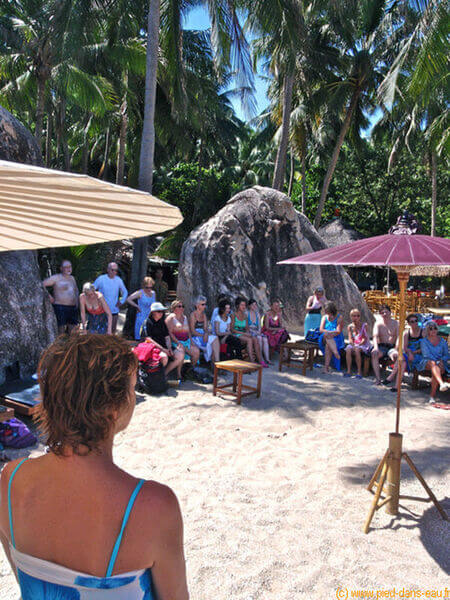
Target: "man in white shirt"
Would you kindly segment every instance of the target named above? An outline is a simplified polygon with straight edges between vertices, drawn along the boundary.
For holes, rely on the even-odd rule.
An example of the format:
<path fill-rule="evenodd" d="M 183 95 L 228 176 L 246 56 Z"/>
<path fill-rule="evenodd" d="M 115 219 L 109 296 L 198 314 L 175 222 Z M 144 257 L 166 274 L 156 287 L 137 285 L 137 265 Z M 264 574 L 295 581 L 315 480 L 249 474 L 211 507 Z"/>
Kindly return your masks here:
<path fill-rule="evenodd" d="M 112 313 L 112 334 L 116 332 L 119 310 L 120 306 L 127 300 L 128 292 L 121 278 L 117 275 L 118 271 L 118 265 L 112 262 L 107 265 L 107 273 L 100 276 L 95 280 L 94 285 L 96 289 L 102 293 Z"/>

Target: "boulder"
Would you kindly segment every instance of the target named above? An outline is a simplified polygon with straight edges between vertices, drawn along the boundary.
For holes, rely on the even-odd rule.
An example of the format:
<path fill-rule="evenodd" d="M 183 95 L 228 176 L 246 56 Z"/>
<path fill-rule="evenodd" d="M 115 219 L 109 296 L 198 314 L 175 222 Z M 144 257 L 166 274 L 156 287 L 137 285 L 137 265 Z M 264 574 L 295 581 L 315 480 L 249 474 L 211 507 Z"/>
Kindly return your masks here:
<path fill-rule="evenodd" d="M 318 229 L 319 235 L 328 247 L 332 247 L 358 240 L 363 238 L 364 236 L 354 229 L 341 218 L 337 218 Z"/>
<path fill-rule="evenodd" d="M 41 154 L 35 139 L 33 135 L 10 113 L 0 105 L 0 159 L 34 165 L 41 165 L 42 161 Z"/>
<path fill-rule="evenodd" d="M 36 253 L 32 251 L 18 251 L 16 252 L 0 252 L 0 311 L 2 322 L 0 329 L 0 384 L 8 378 L 25 377 L 34 374 L 41 351 L 54 339 L 57 329 L 53 309 L 43 288 L 41 282 Z M 0 159 L 35 164 L 41 164 L 40 154 L 33 136 L 9 113 L 0 107 Z"/>
<path fill-rule="evenodd" d="M 256 186 L 236 194 L 215 216 L 194 230 L 184 244 L 181 252 L 177 293 L 190 310 L 197 295 L 202 294 L 206 296 L 210 310 L 215 306 L 217 294 L 228 293 L 233 299 L 238 295 L 256 299 L 262 311 L 269 309 L 270 299 L 276 297 L 282 300 L 285 322 L 292 331 L 302 332 L 307 298 L 316 286 L 324 286 L 327 298 L 334 301 L 347 322 L 350 309 L 356 307 L 360 309 L 364 320 L 371 321 L 371 315 L 357 287 L 342 267 L 324 266 L 276 265 L 280 260 L 322 249 L 326 246 L 306 216 L 296 211 L 286 195 L 270 188 Z"/>

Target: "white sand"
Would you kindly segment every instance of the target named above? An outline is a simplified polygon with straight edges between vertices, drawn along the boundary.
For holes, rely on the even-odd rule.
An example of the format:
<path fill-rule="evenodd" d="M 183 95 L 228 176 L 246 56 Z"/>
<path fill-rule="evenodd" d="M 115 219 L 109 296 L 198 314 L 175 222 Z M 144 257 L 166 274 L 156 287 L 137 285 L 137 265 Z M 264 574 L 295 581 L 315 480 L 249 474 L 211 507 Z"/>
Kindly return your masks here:
<path fill-rule="evenodd" d="M 371 380 L 359 381 L 334 374 L 323 376 L 317 368 L 305 378 L 296 369 L 279 374 L 276 367 L 264 371 L 262 398 L 248 397 L 239 407 L 230 400 L 212 396 L 211 387 L 186 382 L 180 390 L 171 390 L 169 397 L 146 398 L 137 407 L 129 429 L 117 437 L 115 457 L 119 464 L 139 477 L 152 478 L 170 485 L 178 495 L 185 520 L 185 546 L 191 599 L 248 600 L 334 599 L 337 587 L 365 590 L 402 588 L 421 590 L 450 588 L 450 524 L 442 520 L 432 504 L 403 501 L 398 518 L 386 514 L 383 508 L 376 513 L 368 536 L 361 531 L 373 496 L 364 488 L 387 447 L 388 433 L 394 426 L 394 393 L 375 387 Z M 400 429 L 404 434 L 404 447 L 450 515 L 450 464 L 449 437 L 450 411 L 437 410 L 426 404 L 426 391 L 405 391 Z M 3 556 L 0 571 L 0 596 L 3 600 L 18 599 L 18 589 Z M 403 465 L 402 494 L 424 495 L 420 485 Z"/>

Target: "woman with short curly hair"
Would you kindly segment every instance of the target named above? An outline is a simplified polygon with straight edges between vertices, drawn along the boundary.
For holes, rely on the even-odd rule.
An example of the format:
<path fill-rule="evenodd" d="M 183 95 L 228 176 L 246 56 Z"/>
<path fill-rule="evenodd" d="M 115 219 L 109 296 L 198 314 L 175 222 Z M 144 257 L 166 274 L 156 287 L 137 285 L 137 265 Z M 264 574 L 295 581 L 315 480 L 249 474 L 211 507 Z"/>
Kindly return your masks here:
<path fill-rule="evenodd" d="M 137 359 L 126 342 L 114 336 L 88 334 L 59 337 L 43 354 L 38 369 L 41 397 L 38 421 L 47 439 L 49 453 L 32 459 L 26 458 L 10 462 L 1 474 L 0 537 L 6 553 L 17 576 L 23 600 L 81 599 L 93 596 L 107 600 L 150 600 L 159 598 L 188 599 L 183 550 L 182 518 L 176 497 L 170 488 L 155 482 L 136 478 L 114 464 L 112 450 L 115 435 L 127 427 L 134 411 Z"/>

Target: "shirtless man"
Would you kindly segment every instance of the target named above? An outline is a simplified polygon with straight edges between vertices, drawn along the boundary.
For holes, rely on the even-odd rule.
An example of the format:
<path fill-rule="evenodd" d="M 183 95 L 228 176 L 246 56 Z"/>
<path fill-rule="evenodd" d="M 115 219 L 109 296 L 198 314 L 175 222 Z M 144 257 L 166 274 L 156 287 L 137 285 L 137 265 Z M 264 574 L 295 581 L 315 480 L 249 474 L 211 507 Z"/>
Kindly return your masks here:
<path fill-rule="evenodd" d="M 391 313 L 390 308 L 386 305 L 382 305 L 378 311 L 383 321 L 376 321 L 373 331 L 373 349 L 371 353 L 372 366 L 375 374 L 376 381 L 376 385 L 381 385 L 380 374 L 380 366 L 379 362 L 381 358 L 388 356 L 394 363 L 398 356 L 396 345 L 399 329 L 399 325 L 397 321 L 391 318 Z"/>
<path fill-rule="evenodd" d="M 78 303 L 79 293 L 75 278 L 72 275 L 72 267 L 71 262 L 67 260 L 63 260 L 60 266 L 61 273 L 51 276 L 43 281 L 44 288 L 53 288 L 53 296 L 49 292 L 49 297 L 54 309 L 58 327 L 59 334 L 66 332 L 66 327 L 69 333 L 78 325 Z"/>

